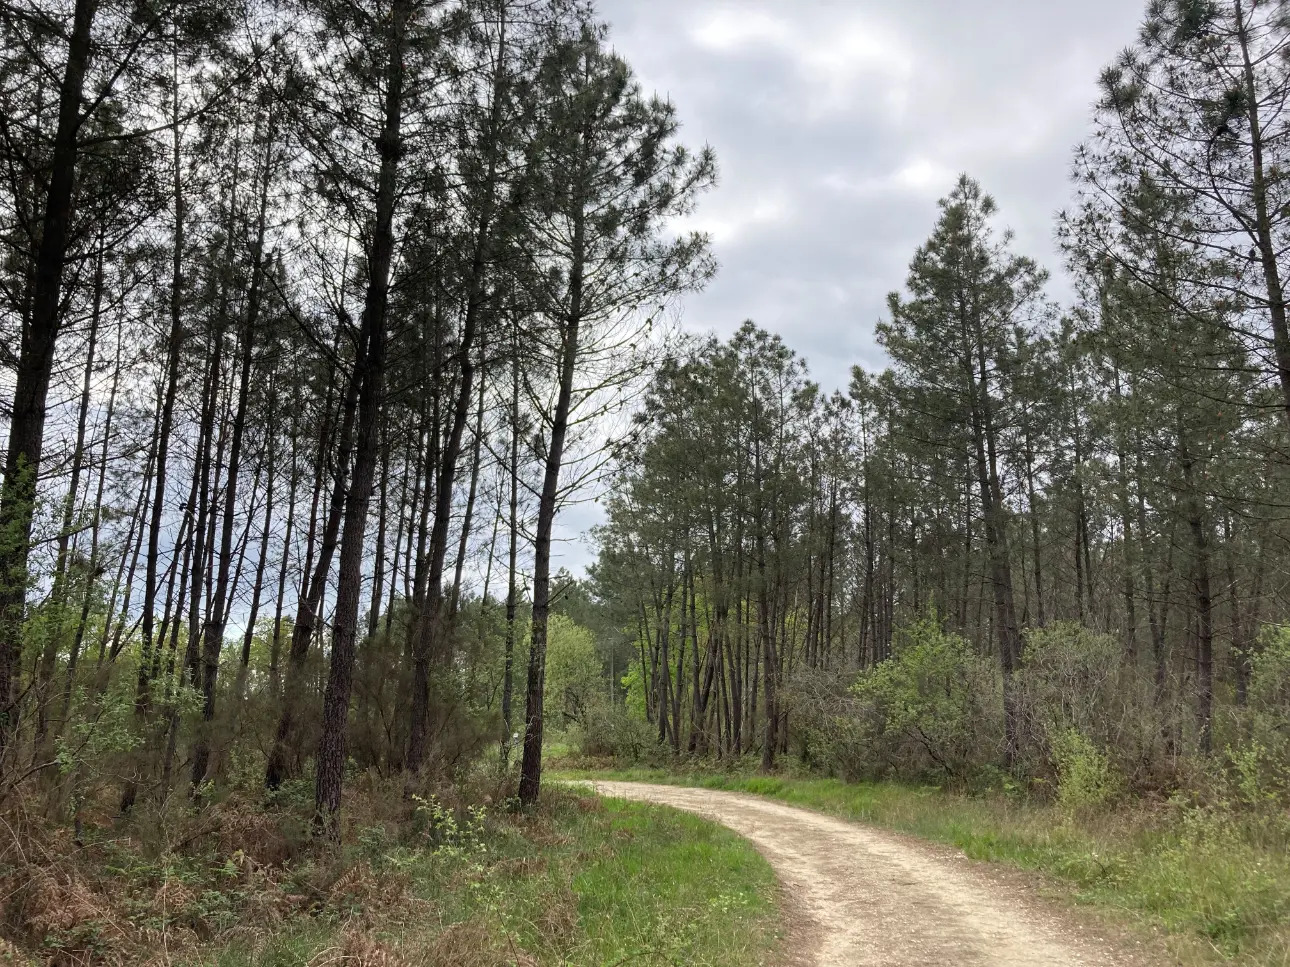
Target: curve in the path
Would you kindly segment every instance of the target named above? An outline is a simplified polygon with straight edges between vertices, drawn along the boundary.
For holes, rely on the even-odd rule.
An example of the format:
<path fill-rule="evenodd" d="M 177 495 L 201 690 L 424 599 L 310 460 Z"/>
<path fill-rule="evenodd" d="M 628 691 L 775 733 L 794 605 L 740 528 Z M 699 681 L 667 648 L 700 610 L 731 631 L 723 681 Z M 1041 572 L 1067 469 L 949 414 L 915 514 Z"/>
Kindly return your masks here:
<path fill-rule="evenodd" d="M 750 840 L 774 867 L 796 912 L 808 922 L 799 934 L 813 950 L 797 952 L 800 962 L 821 967 L 1115 967 L 1158 962 L 1098 939 L 1016 885 L 949 851 L 913 843 L 898 836 L 754 796 L 721 791 L 605 781 L 593 783 L 600 795 L 668 805 L 713 819 Z"/>

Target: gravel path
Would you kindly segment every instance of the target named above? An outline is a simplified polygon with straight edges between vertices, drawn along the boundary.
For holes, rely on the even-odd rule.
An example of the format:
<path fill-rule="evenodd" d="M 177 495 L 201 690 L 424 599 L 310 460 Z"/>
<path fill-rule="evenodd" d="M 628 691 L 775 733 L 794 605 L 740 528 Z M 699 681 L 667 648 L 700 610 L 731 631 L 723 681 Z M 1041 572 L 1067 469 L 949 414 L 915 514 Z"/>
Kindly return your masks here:
<path fill-rule="evenodd" d="M 1109 941 L 1032 894 L 1023 881 L 967 859 L 960 853 L 751 795 L 720 791 L 606 781 L 593 783 L 600 795 L 669 805 L 717 821 L 750 840 L 775 869 L 784 887 L 790 913 L 790 952 L 798 964 L 825 967 L 1111 967 L 1164 963 L 1131 944 Z"/>

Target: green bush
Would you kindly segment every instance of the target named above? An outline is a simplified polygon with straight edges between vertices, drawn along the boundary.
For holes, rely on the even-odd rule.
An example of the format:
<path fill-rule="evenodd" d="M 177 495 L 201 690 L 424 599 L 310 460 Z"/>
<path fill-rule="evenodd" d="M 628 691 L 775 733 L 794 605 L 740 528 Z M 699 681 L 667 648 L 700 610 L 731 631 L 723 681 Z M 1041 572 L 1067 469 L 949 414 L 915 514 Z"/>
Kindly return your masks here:
<path fill-rule="evenodd" d="M 1149 671 L 1128 661 L 1118 640 L 1071 622 L 1059 622 L 1047 627 L 1027 630 L 1023 664 L 1015 680 L 1021 721 L 1018 771 L 1032 778 L 1056 784 L 1061 796 L 1062 769 L 1072 753 L 1070 734 L 1078 734 L 1082 750 L 1106 758 L 1106 767 L 1138 788 L 1149 785 L 1171 785 L 1177 768 L 1164 737 L 1177 708 L 1157 701 Z"/>
<path fill-rule="evenodd" d="M 1083 814 L 1103 808 L 1113 801 L 1122 789 L 1122 782 L 1108 755 L 1076 728 L 1068 728 L 1050 737 L 1049 741 L 1058 777 L 1057 796 L 1058 804 L 1069 814 Z"/>
<path fill-rule="evenodd" d="M 555 727 L 580 724 L 592 705 L 603 698 L 605 690 L 601 675 L 601 662 L 596 650 L 595 636 L 590 630 L 578 625 L 564 615 L 552 614 L 548 623 L 546 682 L 544 697 L 544 716 Z"/>
<path fill-rule="evenodd" d="M 854 707 L 844 743 L 853 758 L 861 748 L 868 748 L 863 761 L 851 762 L 849 771 L 914 779 L 937 777 L 964 781 L 997 759 L 1002 735 L 1000 680 L 993 661 L 976 653 L 964 638 L 944 630 L 933 611 L 896 630 L 892 658 L 862 673 L 850 689 Z"/>
<path fill-rule="evenodd" d="M 583 755 L 600 758 L 609 757 L 624 763 L 652 762 L 666 757 L 666 752 L 658 743 L 656 728 L 644 719 L 623 706 L 599 700 L 588 704 L 580 724 L 572 730 L 570 737 Z"/>
<path fill-rule="evenodd" d="M 808 768 L 817 769 L 828 775 L 852 782 L 875 773 L 871 722 L 862 718 L 862 705 L 851 689 L 857 679 L 855 672 L 799 667 L 786 682 L 781 696 L 793 727 L 793 737 L 797 746 L 795 750 Z"/>
<path fill-rule="evenodd" d="M 1235 794 L 1246 806 L 1258 808 L 1290 805 L 1290 626 L 1268 626 L 1260 635 L 1257 652 L 1251 658 L 1246 707 L 1237 713 L 1237 741 L 1226 750 L 1235 786 Z"/>

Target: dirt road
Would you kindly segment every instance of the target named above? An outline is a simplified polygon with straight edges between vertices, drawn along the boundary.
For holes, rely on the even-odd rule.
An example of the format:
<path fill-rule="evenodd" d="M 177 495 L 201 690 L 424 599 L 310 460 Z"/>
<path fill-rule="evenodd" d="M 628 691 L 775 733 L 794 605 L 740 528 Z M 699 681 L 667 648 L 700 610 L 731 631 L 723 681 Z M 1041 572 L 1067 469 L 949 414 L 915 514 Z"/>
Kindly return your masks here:
<path fill-rule="evenodd" d="M 1162 963 L 1124 942 L 1108 942 L 1030 893 L 1024 881 L 974 863 L 959 853 L 753 796 L 727 792 L 619 782 L 595 782 L 601 795 L 665 804 L 718 821 L 751 841 L 773 866 L 784 886 L 793 928 L 792 944 L 798 963 L 820 967 L 1112 967 Z"/>

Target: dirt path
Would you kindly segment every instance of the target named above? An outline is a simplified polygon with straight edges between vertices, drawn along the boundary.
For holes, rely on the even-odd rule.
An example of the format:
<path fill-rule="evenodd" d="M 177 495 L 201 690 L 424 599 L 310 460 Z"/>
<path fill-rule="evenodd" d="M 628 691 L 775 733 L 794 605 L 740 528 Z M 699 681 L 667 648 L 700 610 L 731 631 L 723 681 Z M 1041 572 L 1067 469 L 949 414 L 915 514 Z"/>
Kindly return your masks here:
<path fill-rule="evenodd" d="M 1110 943 L 1033 896 L 1018 879 L 992 871 L 954 851 L 910 841 L 902 837 L 753 796 L 727 792 L 619 782 L 595 782 L 601 795 L 665 804 L 718 821 L 751 841 L 774 867 L 802 924 L 795 926 L 792 941 L 799 963 L 816 967 L 1080 967 L 1114 967 L 1162 963 L 1121 943 Z"/>

